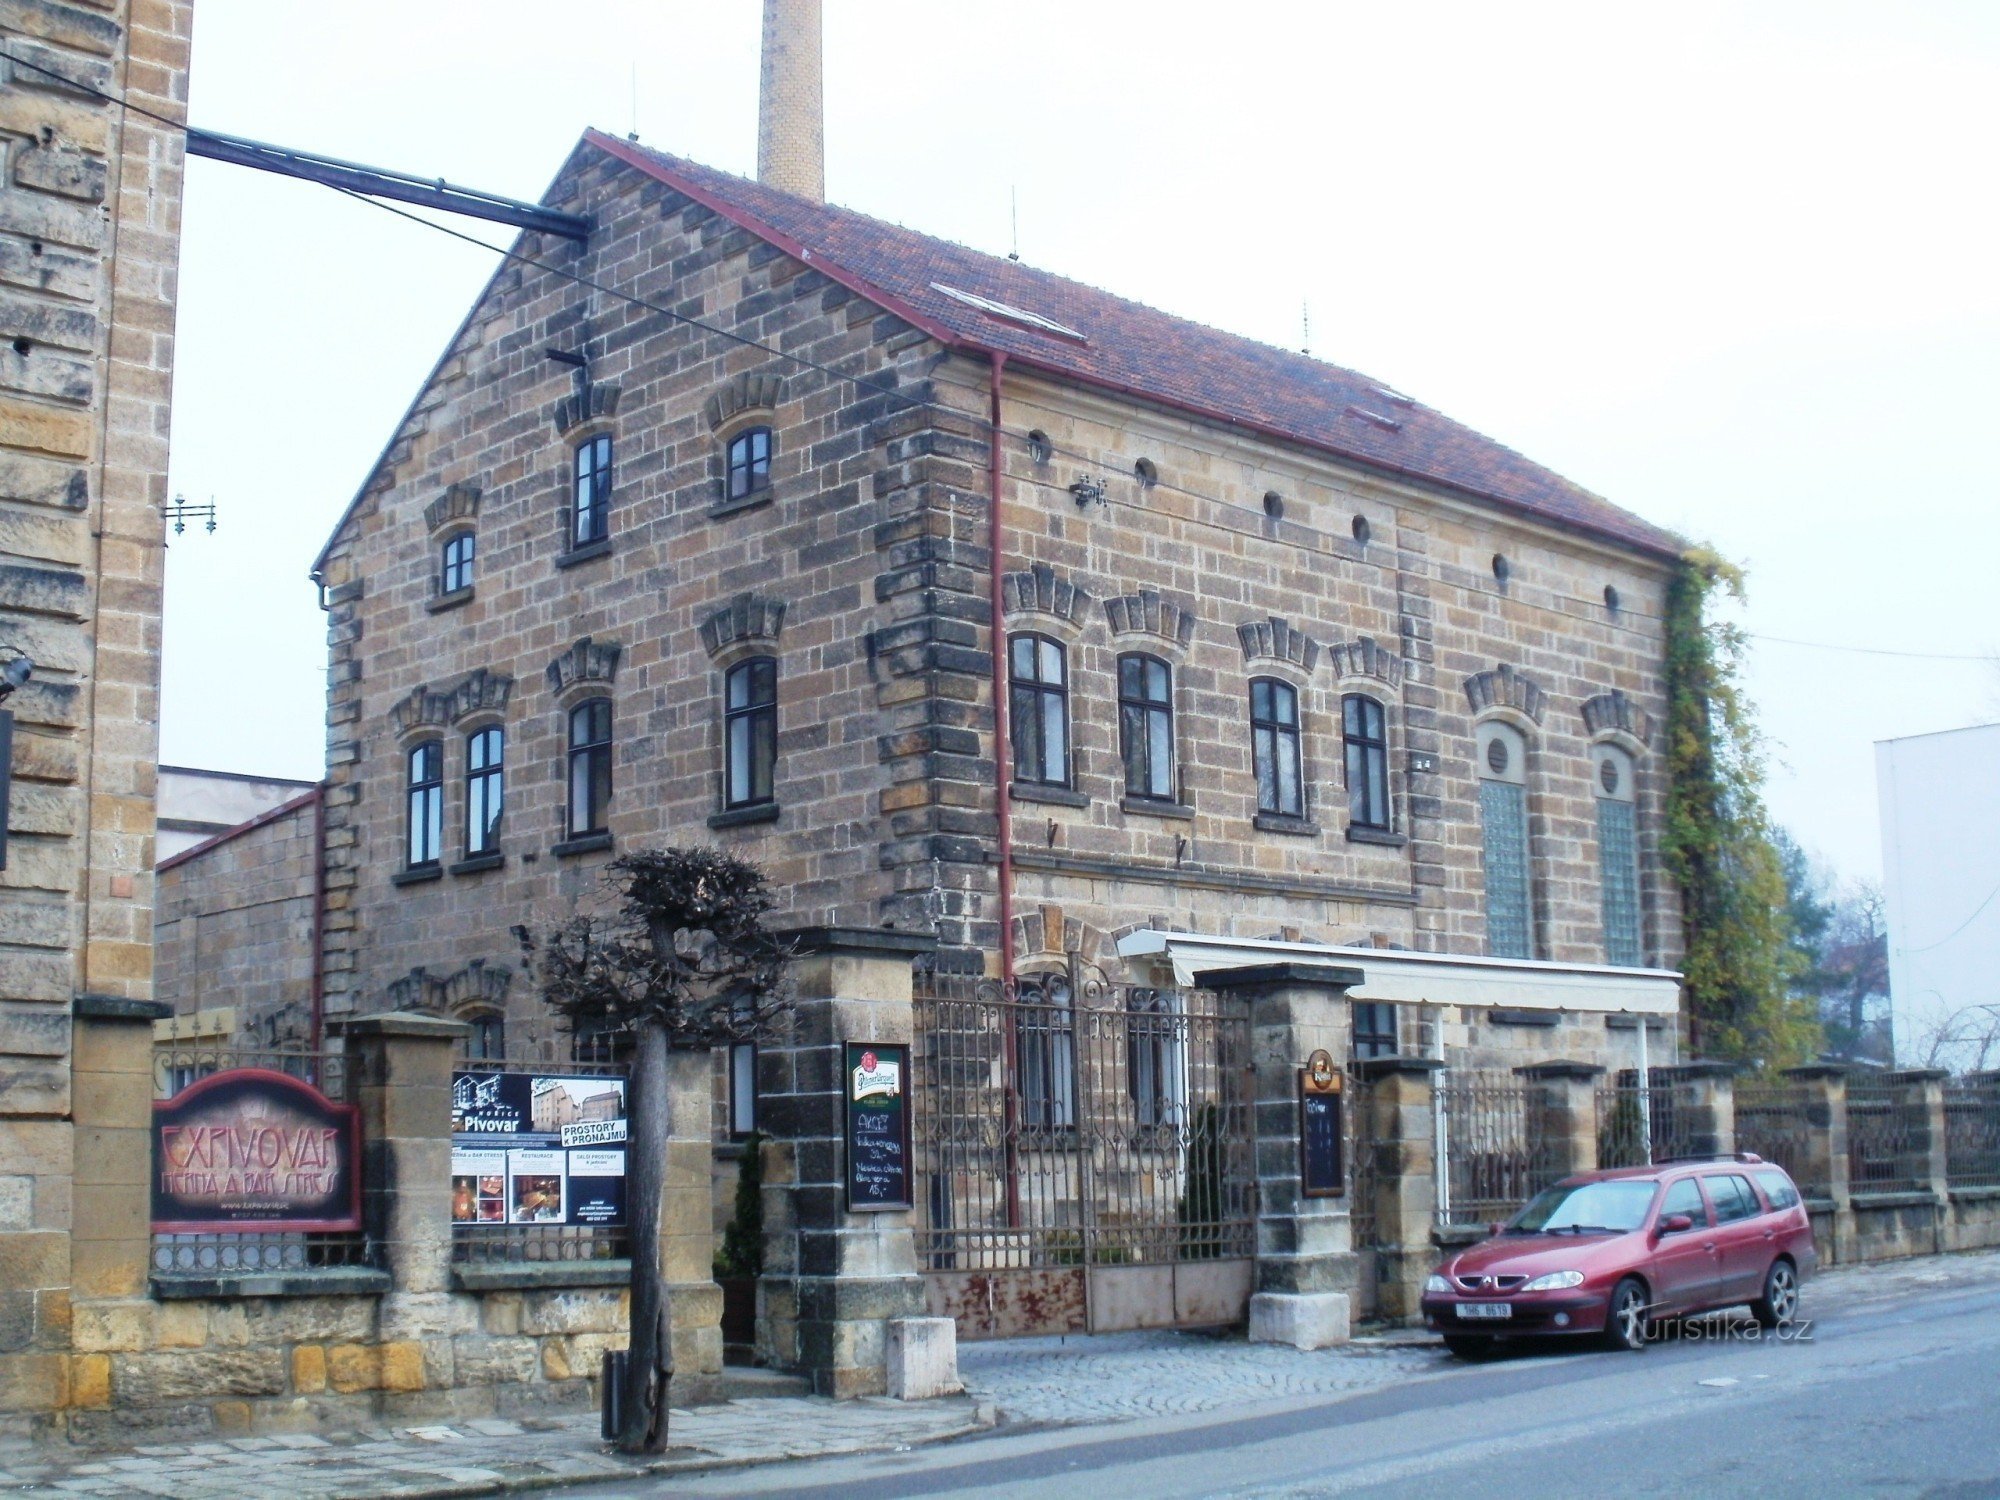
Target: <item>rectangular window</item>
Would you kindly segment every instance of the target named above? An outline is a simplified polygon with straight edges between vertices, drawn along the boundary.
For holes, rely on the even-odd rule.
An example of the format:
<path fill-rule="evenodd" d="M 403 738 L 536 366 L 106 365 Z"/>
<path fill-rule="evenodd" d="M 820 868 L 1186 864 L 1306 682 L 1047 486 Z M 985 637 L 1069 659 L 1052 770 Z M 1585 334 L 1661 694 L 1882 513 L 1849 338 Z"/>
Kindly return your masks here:
<path fill-rule="evenodd" d="M 732 667 L 725 676 L 725 741 L 726 747 L 724 804 L 728 809 L 773 803 L 776 748 L 776 659 L 757 657 Z"/>
<path fill-rule="evenodd" d="M 1602 907 L 1607 961 L 1610 965 L 1636 967 L 1643 965 L 1634 804 L 1609 797 L 1596 798 L 1601 864 Z"/>
<path fill-rule="evenodd" d="M 1480 785 L 1482 852 L 1488 953 L 1497 958 L 1529 959 L 1533 957 L 1532 923 L 1525 788 L 1517 783 L 1482 778 Z"/>
<path fill-rule="evenodd" d="M 1350 695 L 1343 699 L 1343 732 L 1345 772 L 1349 801 L 1350 825 L 1385 830 L 1391 827 L 1384 709 L 1380 703 L 1366 696 Z"/>
<path fill-rule="evenodd" d="M 612 704 L 608 698 L 595 698 L 578 705 L 569 715 L 568 831 L 570 838 L 605 831 L 612 783 Z"/>
<path fill-rule="evenodd" d="M 1371 1058 L 1397 1055 L 1399 1042 L 1396 1009 L 1392 1002 L 1357 1002 L 1352 1003 L 1352 1029 L 1353 1055 L 1357 1058 Z"/>
<path fill-rule="evenodd" d="M 1126 796 L 1171 802 L 1175 796 L 1174 778 L 1172 672 L 1166 663 L 1150 656 L 1134 654 L 1119 657 L 1120 732 Z"/>
<path fill-rule="evenodd" d="M 417 745 L 408 753 L 407 839 L 406 843 L 407 865 L 412 869 L 435 865 L 439 860 L 442 843 L 443 781 L 442 741 L 433 740 Z"/>
<path fill-rule="evenodd" d="M 1187 1123 L 1187 1073 L 1185 1059 L 1186 1021 L 1176 1008 L 1176 994 L 1170 991 L 1133 990 L 1127 1004 L 1128 1086 L 1138 1126 L 1179 1128 Z"/>
<path fill-rule="evenodd" d="M 612 479 L 612 437 L 608 434 L 599 434 L 580 443 L 575 450 L 572 545 L 578 547 L 605 540 L 608 535 L 608 512 Z"/>
<path fill-rule="evenodd" d="M 475 540 L 472 533 L 463 533 L 448 540 L 443 547 L 440 585 L 441 593 L 450 594 L 471 587 L 473 580 L 473 569 L 475 550 Z"/>
<path fill-rule="evenodd" d="M 1067 980 L 1057 979 L 1044 983 L 1025 981 L 1021 987 L 1022 1003 L 1014 1007 L 1016 1064 L 1020 1123 L 1025 1129 L 1066 1130 L 1075 1128 L 1075 1061 L 1073 1019 Z"/>
<path fill-rule="evenodd" d="M 755 1043 L 733 1043 L 729 1048 L 729 1091 L 730 1135 L 736 1139 L 743 1139 L 757 1130 L 757 1049 Z"/>
<path fill-rule="evenodd" d="M 504 730 L 495 726 L 473 732 L 467 739 L 466 802 L 467 855 L 491 852 L 496 848 L 504 800 Z"/>
<path fill-rule="evenodd" d="M 1014 780 L 1066 788 L 1071 783 L 1068 738 L 1068 699 L 1065 648 L 1058 642 L 1040 635 L 1024 634 L 1010 638 L 1010 703 Z"/>
<path fill-rule="evenodd" d="M 1301 751 L 1296 688 L 1277 679 L 1259 678 L 1251 682 L 1251 720 L 1255 771 L 1258 785 L 1258 811 L 1297 818 L 1303 816 Z"/>
<path fill-rule="evenodd" d="M 772 434 L 770 427 L 758 426 L 737 434 L 729 443 L 727 450 L 726 494 L 729 500 L 743 499 L 769 487 Z"/>

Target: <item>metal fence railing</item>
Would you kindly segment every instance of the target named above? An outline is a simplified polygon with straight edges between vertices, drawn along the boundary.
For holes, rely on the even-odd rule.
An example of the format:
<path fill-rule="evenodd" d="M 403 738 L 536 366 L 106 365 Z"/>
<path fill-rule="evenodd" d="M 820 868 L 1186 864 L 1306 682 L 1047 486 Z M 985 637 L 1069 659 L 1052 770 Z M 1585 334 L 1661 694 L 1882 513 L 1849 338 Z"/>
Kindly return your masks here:
<path fill-rule="evenodd" d="M 1950 1079 L 1944 1090 L 1947 1181 L 1949 1188 L 2000 1187 L 2000 1081 L 1991 1076 Z"/>
<path fill-rule="evenodd" d="M 1915 1192 L 1928 1187 L 1928 1117 L 1921 1095 L 1907 1087 L 1855 1079 L 1849 1081 L 1846 1093 L 1850 1191 L 1856 1193 Z"/>
<path fill-rule="evenodd" d="M 1813 1170 L 1810 1094 L 1804 1086 L 1779 1079 L 1740 1078 L 1734 1084 L 1735 1144 L 1738 1150 L 1752 1152 L 1784 1168 L 1806 1197 L 1825 1197 L 1830 1187 Z"/>
<path fill-rule="evenodd" d="M 1505 1217 L 1560 1176 L 1561 1162 L 1550 1135 L 1542 1088 L 1509 1075 L 1455 1070 L 1445 1073 L 1437 1095 L 1442 1115 L 1446 1168 L 1442 1175 L 1446 1192 L 1439 1206 L 1439 1219 L 1449 1223 L 1477 1223 Z"/>
<path fill-rule="evenodd" d="M 306 1271 L 334 1268 L 380 1268 L 380 1250 L 363 1231 L 321 1232 L 218 1231 L 156 1232 L 151 1235 L 151 1271 L 156 1278 L 191 1277 Z M 352 1103 L 348 1060 L 342 1053 L 248 1048 L 215 1041 L 172 1041 L 154 1047 L 152 1090 L 155 1100 L 170 1100 L 192 1084 L 217 1073 L 239 1069 L 259 1069 L 281 1073 L 311 1084 L 333 1103 Z"/>

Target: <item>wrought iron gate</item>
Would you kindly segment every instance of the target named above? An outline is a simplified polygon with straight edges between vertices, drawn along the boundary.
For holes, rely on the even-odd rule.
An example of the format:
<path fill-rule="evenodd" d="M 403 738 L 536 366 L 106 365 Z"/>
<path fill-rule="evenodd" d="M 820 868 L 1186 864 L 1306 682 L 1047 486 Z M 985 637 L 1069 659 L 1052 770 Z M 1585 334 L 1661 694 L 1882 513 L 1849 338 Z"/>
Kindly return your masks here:
<path fill-rule="evenodd" d="M 923 1196 L 918 1208 L 918 1244 L 933 1313 L 955 1317 L 961 1338 L 1225 1324 L 1241 1318 L 1250 1290 L 1255 1213 L 1248 1013 L 1212 991 L 1114 987 L 1096 969 L 1073 956 L 1066 970 L 1001 983 L 938 975 L 922 985 L 916 1002 L 915 1143 Z"/>

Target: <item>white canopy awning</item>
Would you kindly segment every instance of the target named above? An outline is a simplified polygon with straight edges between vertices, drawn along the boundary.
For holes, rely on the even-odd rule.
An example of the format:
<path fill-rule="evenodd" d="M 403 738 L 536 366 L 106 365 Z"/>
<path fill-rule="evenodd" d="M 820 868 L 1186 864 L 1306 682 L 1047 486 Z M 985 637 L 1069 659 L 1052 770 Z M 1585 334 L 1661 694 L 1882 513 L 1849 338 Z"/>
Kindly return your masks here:
<path fill-rule="evenodd" d="M 1144 964 L 1148 961 L 1179 985 L 1195 985 L 1209 971 L 1289 961 L 1361 968 L 1365 981 L 1348 992 L 1352 998 L 1367 1001 L 1670 1015 L 1678 1014 L 1681 975 L 1674 971 L 1424 953 L 1401 950 L 1165 932 L 1147 929 L 1128 934 L 1116 944 L 1121 957 Z"/>

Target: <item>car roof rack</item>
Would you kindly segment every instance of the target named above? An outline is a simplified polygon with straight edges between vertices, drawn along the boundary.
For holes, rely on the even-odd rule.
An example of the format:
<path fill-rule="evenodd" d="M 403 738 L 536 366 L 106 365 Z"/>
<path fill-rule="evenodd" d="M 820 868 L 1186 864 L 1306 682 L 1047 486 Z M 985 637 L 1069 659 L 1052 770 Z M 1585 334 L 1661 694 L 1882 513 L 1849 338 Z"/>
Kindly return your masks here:
<path fill-rule="evenodd" d="M 1767 1164 L 1764 1158 L 1755 1152 L 1739 1151 L 1731 1153 L 1716 1152 L 1683 1154 L 1658 1158 L 1651 1164 L 1656 1166 L 1704 1162 L 1731 1162 L 1749 1165 Z"/>

